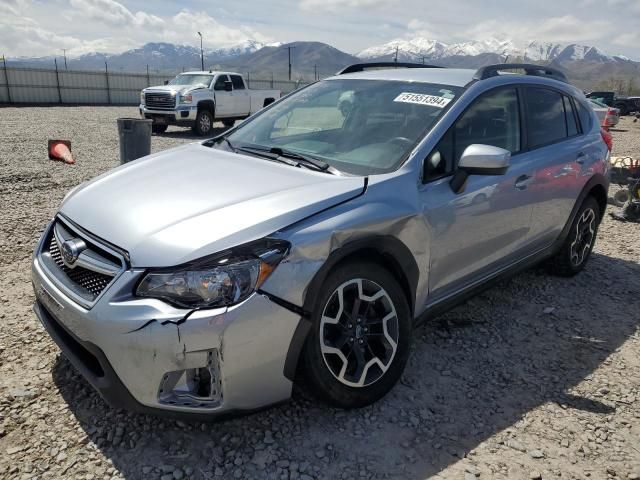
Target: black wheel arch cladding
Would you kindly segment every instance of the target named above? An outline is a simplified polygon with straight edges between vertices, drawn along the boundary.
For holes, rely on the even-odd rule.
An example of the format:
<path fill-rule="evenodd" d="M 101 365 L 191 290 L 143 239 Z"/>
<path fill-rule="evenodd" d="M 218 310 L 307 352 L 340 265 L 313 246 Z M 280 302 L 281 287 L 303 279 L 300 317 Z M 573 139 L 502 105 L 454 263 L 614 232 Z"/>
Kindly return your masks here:
<path fill-rule="evenodd" d="M 205 110 L 209 112 L 213 115 L 215 115 L 215 104 L 213 100 L 201 100 L 203 101 L 199 101 L 197 105 L 198 111 Z"/>

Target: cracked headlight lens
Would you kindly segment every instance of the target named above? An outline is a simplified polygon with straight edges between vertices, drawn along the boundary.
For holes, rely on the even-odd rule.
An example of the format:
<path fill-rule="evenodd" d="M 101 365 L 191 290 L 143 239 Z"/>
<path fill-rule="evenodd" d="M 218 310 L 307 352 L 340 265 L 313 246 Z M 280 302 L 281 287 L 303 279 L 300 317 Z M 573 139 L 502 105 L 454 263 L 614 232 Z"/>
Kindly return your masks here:
<path fill-rule="evenodd" d="M 162 299 L 179 306 L 192 308 L 229 306 L 243 301 L 261 286 L 288 252 L 290 245 L 286 242 L 267 239 L 230 250 L 183 266 L 168 270 L 152 270 L 146 274 L 135 291 L 138 296 Z"/>

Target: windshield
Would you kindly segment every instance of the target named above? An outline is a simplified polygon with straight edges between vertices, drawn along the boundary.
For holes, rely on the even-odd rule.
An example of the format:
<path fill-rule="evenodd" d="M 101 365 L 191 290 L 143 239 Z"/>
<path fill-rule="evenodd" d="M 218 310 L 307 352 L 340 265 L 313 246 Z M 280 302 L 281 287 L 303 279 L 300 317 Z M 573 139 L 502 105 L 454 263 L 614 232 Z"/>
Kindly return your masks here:
<path fill-rule="evenodd" d="M 199 74 L 180 74 L 168 83 L 170 85 L 192 85 L 203 84 L 208 87 L 213 79 L 213 75 Z"/>
<path fill-rule="evenodd" d="M 315 157 L 344 172 L 359 175 L 365 175 L 393 171 L 403 162 L 416 144 L 435 123 L 460 92 L 461 88 L 434 84 L 394 81 L 338 79 L 318 82 L 290 96 L 242 126 L 227 138 L 236 147 L 248 146 L 283 149 Z"/>

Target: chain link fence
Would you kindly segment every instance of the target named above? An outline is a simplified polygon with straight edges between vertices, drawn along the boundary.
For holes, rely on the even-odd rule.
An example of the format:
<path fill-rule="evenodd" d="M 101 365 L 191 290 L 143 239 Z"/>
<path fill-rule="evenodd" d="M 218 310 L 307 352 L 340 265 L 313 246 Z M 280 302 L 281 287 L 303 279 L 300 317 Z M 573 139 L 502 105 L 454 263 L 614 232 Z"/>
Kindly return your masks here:
<path fill-rule="evenodd" d="M 111 72 L 107 67 L 102 71 L 50 69 L 8 66 L 4 64 L 0 71 L 0 104 L 58 104 L 91 105 L 139 105 L 140 90 L 150 86 L 162 85 L 173 78 L 174 74 Z M 267 79 L 255 78 L 251 75 L 246 78 L 249 88 L 260 89 L 279 89 L 284 95 L 307 84 L 309 82 L 284 80 L 271 78 Z"/>

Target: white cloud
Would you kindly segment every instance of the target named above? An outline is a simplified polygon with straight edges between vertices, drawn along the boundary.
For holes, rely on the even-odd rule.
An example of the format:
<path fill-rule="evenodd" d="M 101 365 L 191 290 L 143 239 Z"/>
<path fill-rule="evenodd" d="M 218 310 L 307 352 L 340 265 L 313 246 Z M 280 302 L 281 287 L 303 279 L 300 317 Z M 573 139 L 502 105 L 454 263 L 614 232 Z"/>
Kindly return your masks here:
<path fill-rule="evenodd" d="M 71 6 L 77 9 L 79 13 L 83 14 L 87 17 L 94 20 L 107 23 L 117 27 L 126 26 L 133 26 L 153 28 L 161 27 L 165 22 L 160 17 L 140 11 L 134 14 L 122 4 L 114 0 L 70 0 Z"/>
<path fill-rule="evenodd" d="M 180 44 L 200 44 L 196 32 L 202 31 L 205 46 L 213 48 L 234 46 L 250 39 L 266 42 L 273 40 L 247 25 L 231 26 L 223 24 L 205 12 L 183 10 L 172 16 L 163 17 L 144 11 L 134 12 L 115 0 L 69 0 L 70 8 L 59 12 L 66 21 L 58 23 L 55 28 L 46 18 L 37 20 L 37 5 L 28 0 L 0 0 L 0 42 L 7 57 L 60 55 L 62 49 L 67 49 L 67 55 L 71 57 L 93 52 L 117 53 L 140 46 L 145 43 L 163 41 Z M 90 25 L 97 32 L 91 37 L 75 33 L 78 25 L 83 26 Z M 57 31 L 62 24 L 62 32 Z"/>
<path fill-rule="evenodd" d="M 312 0 L 302 0 L 300 3 L 300 9 L 308 11 L 322 11 L 337 12 L 344 9 L 360 9 L 383 6 L 387 7 L 391 4 L 396 2 L 392 0 Z"/>
<path fill-rule="evenodd" d="M 95 51 L 118 53 L 147 43 L 164 41 L 180 44 L 200 45 L 196 31 L 203 32 L 205 46 L 209 48 L 228 47 L 253 39 L 264 42 L 306 40 L 322 41 L 348 52 L 358 51 L 396 38 L 421 37 L 452 43 L 493 38 L 510 38 L 521 47 L 531 40 L 595 45 L 612 54 L 620 53 L 638 59 L 637 17 L 640 12 L 640 0 L 554 0 L 553 16 L 543 16 L 545 11 L 539 0 L 520 0 L 516 8 L 506 0 L 494 0 L 490 2 L 470 2 L 466 0 L 448 0 L 431 9 L 421 0 L 245 0 L 220 7 L 211 2 L 184 0 L 180 2 L 144 2 L 128 0 L 0 0 L 0 49 L 9 56 L 35 56 L 60 55 L 63 47 L 71 56 Z"/>
<path fill-rule="evenodd" d="M 636 49 L 640 44 L 640 33 L 638 30 L 632 31 L 622 32 L 615 36 L 613 43 L 616 45 L 633 48 Z"/>
<path fill-rule="evenodd" d="M 436 22 L 429 22 L 417 19 L 410 20 L 407 25 L 408 31 L 406 36 L 411 37 L 419 36 L 452 43 L 461 41 L 494 39 L 509 40 L 524 47 L 527 43 L 533 40 L 563 43 L 584 43 L 597 44 L 610 36 L 609 32 L 615 30 L 609 20 L 590 20 L 580 19 L 572 15 L 565 15 L 540 19 L 515 20 L 503 18 L 486 20 L 464 28 L 451 28 L 451 26 Z M 625 2 L 628 0 L 607 0 L 611 2 Z M 632 45 L 630 41 L 624 45 Z M 630 39 L 633 34 L 628 34 Z M 620 35 L 615 36 L 619 39 Z"/>
<path fill-rule="evenodd" d="M 247 26 L 230 27 L 222 24 L 205 12 L 196 12 L 187 10 L 183 10 L 172 18 L 170 26 L 167 26 L 160 34 L 163 40 L 176 43 L 183 43 L 190 40 L 194 41 L 198 39 L 196 31 L 202 32 L 204 45 L 208 47 L 225 47 L 239 44 L 249 39 L 253 39 L 264 42 L 272 40 L 267 37 Z"/>

